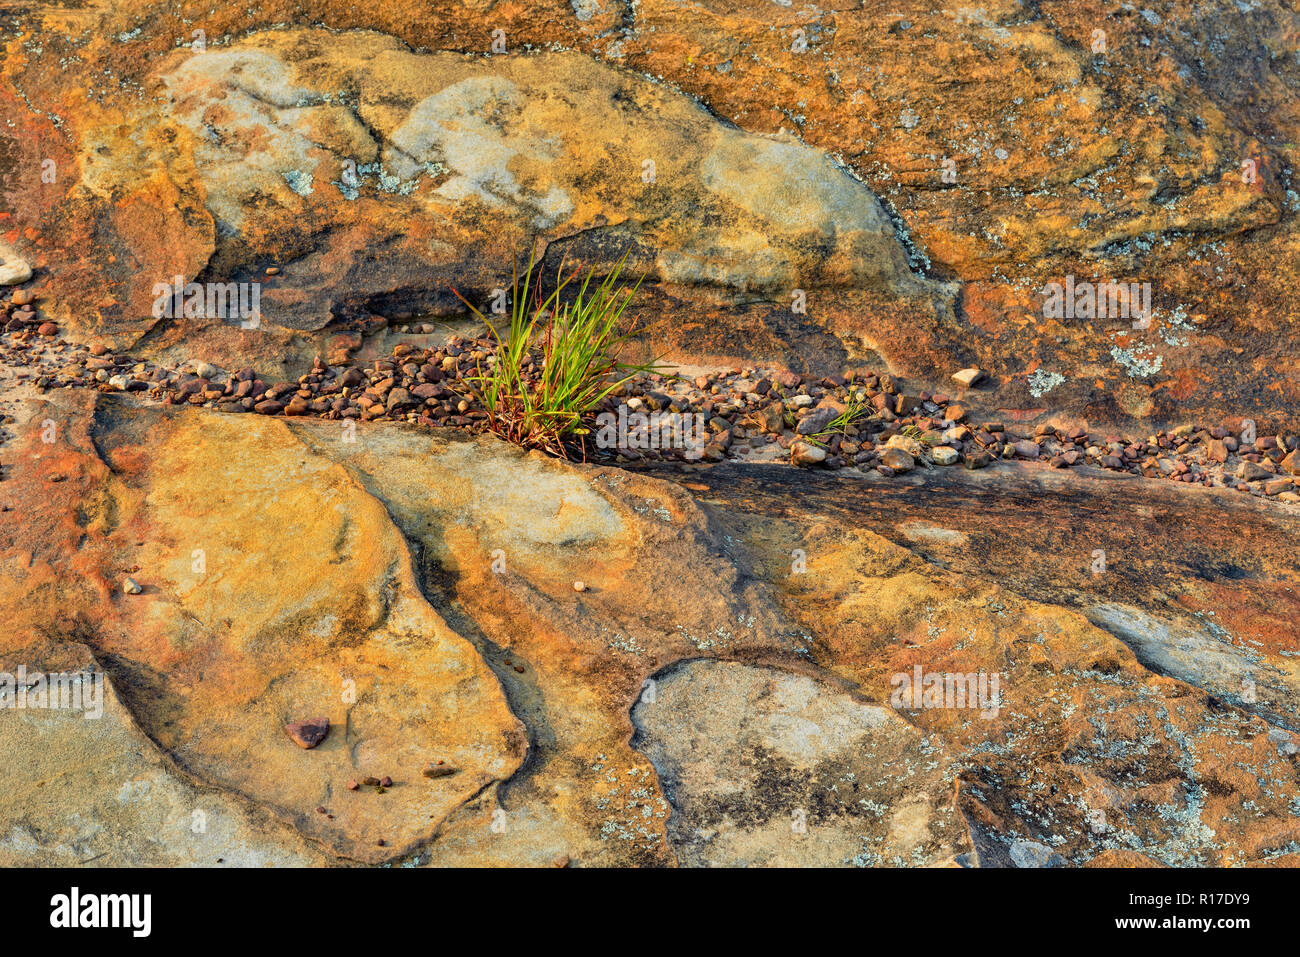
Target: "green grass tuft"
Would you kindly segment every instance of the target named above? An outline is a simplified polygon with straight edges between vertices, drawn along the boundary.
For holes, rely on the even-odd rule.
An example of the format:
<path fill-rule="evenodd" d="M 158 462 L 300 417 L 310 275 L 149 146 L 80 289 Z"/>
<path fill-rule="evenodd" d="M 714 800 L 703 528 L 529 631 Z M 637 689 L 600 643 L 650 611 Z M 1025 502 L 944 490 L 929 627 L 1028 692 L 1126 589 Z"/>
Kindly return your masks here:
<path fill-rule="evenodd" d="M 595 282 L 595 265 L 582 278 L 571 301 L 561 302 L 564 291 L 580 279 L 578 270 L 565 277 L 563 261 L 558 269 L 556 288 L 543 298 L 534 249 L 522 280 L 515 265 L 509 329 L 504 340 L 481 312 L 453 289 L 464 304 L 487 324 L 497 342 L 497 353 L 485 372 L 481 364 L 471 380 L 491 431 L 514 444 L 567 458 L 578 452 L 585 460 L 592 418 L 604 399 L 640 372 L 656 370 L 655 363 L 632 364 L 619 361 L 619 355 L 632 332 L 620 333 L 620 319 L 643 281 L 630 285 L 619 282 L 628 252 L 602 280 Z"/>

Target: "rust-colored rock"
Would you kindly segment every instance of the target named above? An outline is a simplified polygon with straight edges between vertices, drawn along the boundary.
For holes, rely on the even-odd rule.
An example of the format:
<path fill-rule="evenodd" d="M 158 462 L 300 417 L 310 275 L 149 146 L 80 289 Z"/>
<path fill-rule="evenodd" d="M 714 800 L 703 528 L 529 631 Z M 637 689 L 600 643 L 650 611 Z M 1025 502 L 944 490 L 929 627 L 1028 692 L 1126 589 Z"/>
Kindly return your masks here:
<path fill-rule="evenodd" d="M 301 748 L 309 750 L 319 745 L 329 735 L 330 725 L 328 718 L 322 717 L 289 723 L 285 726 L 285 730 L 289 737 Z"/>
<path fill-rule="evenodd" d="M 0 498 L 0 666 L 103 675 L 103 725 L 60 710 L 0 721 L 0 746 L 22 772 L 0 797 L 0 861 L 7 865 L 671 865 L 1300 866 L 1297 496 L 1300 327 L 1294 12 L 1279 0 L 1136 10 L 1090 0 L 965 7 L 654 0 L 514 4 L 317 1 L 232 6 L 99 0 L 19 6 L 0 61 L 0 277 L 5 353 L 41 367 L 5 375 Z M 633 308 L 636 355 L 661 355 L 715 402 L 705 463 L 624 470 L 558 462 L 429 424 L 431 408 L 468 415 L 469 364 L 446 354 L 415 387 L 352 368 L 328 397 L 298 386 L 321 365 L 403 360 L 392 339 L 479 331 L 450 288 L 486 305 L 534 240 L 546 269 L 627 259 L 647 280 Z M 786 400 L 828 377 L 863 370 L 888 441 L 816 433 L 831 407 Z M 258 289 L 260 315 L 158 315 L 175 279 Z M 761 366 L 760 401 L 734 412 L 711 393 L 721 368 Z M 1187 453 L 1233 464 L 1250 494 L 1189 484 Z M 206 373 L 154 400 L 135 363 L 142 358 Z M 924 397 L 956 390 L 969 430 L 948 430 Z M 749 441 L 780 466 L 722 462 Z M 832 473 L 856 456 L 898 473 Z M 966 469 L 925 467 L 948 459 L 959 444 Z M 85 366 L 64 339 L 94 345 Z"/>

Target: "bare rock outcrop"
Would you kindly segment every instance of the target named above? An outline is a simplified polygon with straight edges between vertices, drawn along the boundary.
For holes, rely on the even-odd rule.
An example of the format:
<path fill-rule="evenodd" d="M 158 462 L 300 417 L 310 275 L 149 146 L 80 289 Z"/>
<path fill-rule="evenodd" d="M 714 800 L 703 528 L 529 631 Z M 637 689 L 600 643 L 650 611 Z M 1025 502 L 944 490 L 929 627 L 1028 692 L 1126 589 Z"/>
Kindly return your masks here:
<path fill-rule="evenodd" d="M 0 529 L 0 608 L 9 624 L 4 663 L 34 670 L 91 654 L 109 682 L 104 760 L 153 794 L 109 815 L 117 773 L 91 774 L 77 764 L 91 720 L 3 712 L 40 733 L 41 829 L 23 801 L 0 805 L 5 854 L 13 863 L 90 858 L 114 846 L 121 862 L 343 860 L 432 864 L 699 864 L 732 863 L 1081 865 L 1122 855 L 1167 866 L 1293 862 L 1297 843 L 1297 671 L 1286 624 L 1294 619 L 1295 518 L 1287 511 L 1208 490 L 1016 470 L 1009 475 L 943 470 L 896 486 L 755 466 L 655 475 L 565 464 L 481 438 L 388 423 L 350 432 L 340 424 L 135 406 L 130 399 L 72 392 L 21 406 L 0 489 L 0 503 L 25 517 Z M 311 751 L 294 745 L 283 726 L 317 715 L 330 718 L 330 734 Z M 197 846 L 176 815 L 207 808 L 214 838 Z M 80 800 L 97 809 L 93 835 L 73 814 Z M 1101 494 L 1120 497 L 1122 509 L 1098 512 Z M 989 508 L 997 496 L 1022 503 L 1010 513 Z M 138 595 L 117 587 L 124 574 L 142 584 Z M 1077 515 L 1094 516 L 1084 541 Z M 1219 536 L 1224 515 L 1240 534 Z"/>

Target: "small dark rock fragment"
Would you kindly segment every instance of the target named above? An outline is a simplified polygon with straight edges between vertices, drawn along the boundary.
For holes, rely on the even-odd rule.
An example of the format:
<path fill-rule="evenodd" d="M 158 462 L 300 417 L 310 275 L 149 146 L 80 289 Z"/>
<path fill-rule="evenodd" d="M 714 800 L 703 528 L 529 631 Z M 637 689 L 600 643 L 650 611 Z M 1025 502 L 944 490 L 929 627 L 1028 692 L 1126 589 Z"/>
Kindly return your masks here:
<path fill-rule="evenodd" d="M 296 745 L 304 749 L 311 749 L 319 745 L 327 737 L 329 730 L 329 718 L 321 717 L 287 724 L 284 729 Z"/>

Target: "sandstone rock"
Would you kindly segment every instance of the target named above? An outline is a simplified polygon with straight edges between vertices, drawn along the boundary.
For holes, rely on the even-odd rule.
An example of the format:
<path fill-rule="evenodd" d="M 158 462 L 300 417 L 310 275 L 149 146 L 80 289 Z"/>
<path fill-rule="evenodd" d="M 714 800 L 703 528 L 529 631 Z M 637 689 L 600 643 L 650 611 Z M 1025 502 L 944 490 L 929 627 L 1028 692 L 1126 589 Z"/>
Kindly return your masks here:
<path fill-rule="evenodd" d="M 28 162 L 8 190 L 16 222 L 47 261 L 57 320 L 76 337 L 90 327 L 122 344 L 148 329 L 152 284 L 165 276 L 261 276 L 274 261 L 277 309 L 242 348 L 273 356 L 301 353 L 273 322 L 324 323 L 335 300 L 349 323 L 424 307 L 444 315 L 459 308 L 445 285 L 472 277 L 479 293 L 500 282 L 481 266 L 538 235 L 555 250 L 604 261 L 630 244 L 661 281 L 671 273 L 704 278 L 672 282 L 673 316 L 703 312 L 646 335 L 694 352 L 767 354 L 828 373 L 865 341 L 903 376 L 946 379 L 956 353 L 993 374 L 992 395 L 1003 408 L 1022 408 L 1025 363 L 1049 336 L 1069 384 L 1052 390 L 1052 401 L 1105 418 L 1174 421 L 1199 408 L 1221 418 L 1296 407 L 1297 387 L 1277 368 L 1260 375 L 1230 350 L 1270 356 L 1295 352 L 1290 253 L 1298 232 L 1279 170 L 1289 168 L 1284 136 L 1249 149 L 1258 113 L 1287 114 L 1289 88 L 1274 52 L 1289 43 L 1288 8 L 1265 0 L 1250 30 L 1233 7 L 1207 14 L 1184 5 L 1108 24 L 1110 49 L 1137 50 L 1122 85 L 1095 71 L 1090 10 L 1057 25 L 951 13 L 910 0 L 884 20 L 866 8 L 837 11 L 832 44 L 800 10 L 712 1 L 705 9 L 661 0 L 599 5 L 601 12 L 580 20 L 569 3 L 494 8 L 495 25 L 542 55 L 485 56 L 480 9 L 463 2 L 358 10 L 324 0 L 305 31 L 276 6 L 206 14 L 208 35 L 238 38 L 204 53 L 178 47 L 159 0 L 103 0 L 76 8 L 77 29 L 108 38 L 139 27 L 142 33 L 68 56 L 8 59 L 6 128 L 33 145 L 43 117 L 58 116 L 78 182 L 52 192 Z M 887 191 L 917 268 L 954 278 L 960 289 L 930 283 L 921 297 L 899 297 L 874 280 L 838 285 L 850 238 L 825 226 L 828 210 L 861 223 L 860 205 L 836 202 L 838 169 Z M 1176 333 L 1196 346 L 1113 342 L 1132 316 L 1064 321 L 1044 318 L 1043 285 L 1068 275 L 1091 282 L 1157 276 L 1168 301 L 1198 301 Z M 785 296 L 744 297 L 741 283 L 804 271 L 809 264 L 819 284 L 802 286 L 819 321 L 789 327 Z M 1224 244 L 1249 293 L 1242 302 L 1205 297 L 1195 252 L 1206 239 Z M 1209 45 L 1225 63 L 1265 63 L 1264 102 L 1246 101 L 1227 70 L 1179 71 L 1168 64 L 1201 58 Z M 801 196 L 800 211 L 770 244 L 756 227 L 735 228 L 747 199 L 792 207 L 781 187 Z M 722 175 L 707 178 L 703 160 L 732 136 L 772 141 L 749 172 L 720 154 Z M 497 82 L 515 84 L 526 107 L 491 122 L 472 107 Z M 784 146 L 832 158 L 805 180 L 767 172 Z M 236 340 L 213 324 L 161 329 L 146 344 L 169 349 L 199 336 Z M 917 106 L 959 60 L 965 80 L 942 112 Z M 1121 142 L 1142 145 L 1102 194 L 1085 174 L 1117 157 Z M 469 118 L 446 143 L 414 108 L 439 95 L 449 122 Z M 54 49 L 69 33 L 59 18 L 32 18 L 32 49 Z M 581 63 L 549 87 L 521 76 L 557 56 Z M 1219 183 L 1221 157 L 1245 152 L 1260 175 Z M 656 223 L 644 213 L 692 190 L 710 199 L 695 217 L 687 199 Z M 708 109 L 704 138 L 670 106 L 694 100 Z M 1027 127 L 1075 149 L 1024 149 Z M 589 74 L 620 74 L 613 97 Z M 986 125 L 989 139 L 972 152 L 970 125 Z M 1169 111 L 1150 112 L 1150 91 L 1173 99 Z M 258 190 L 258 204 L 230 203 L 243 186 Z M 812 46 L 796 53 L 789 35 L 808 30 Z M 1207 331 L 1236 322 L 1234 345 Z M 459 58 L 472 64 L 462 75 L 440 64 Z M 1032 72 L 1021 67 L 1023 49 L 1040 57 Z M 836 252 L 821 269 L 810 248 Z M 1204 148 L 1182 149 L 1190 126 Z M 78 97 L 108 76 L 97 100 Z M 600 187 L 576 190 L 580 172 Z"/>
<path fill-rule="evenodd" d="M 1028 469 L 930 472 L 924 485 L 826 480 L 775 466 L 730 465 L 655 476 L 535 461 L 491 441 L 373 422 L 358 443 L 339 443 L 338 424 L 141 407 L 133 397 L 56 389 L 20 403 L 4 465 L 5 503 L 22 521 L 0 522 L 0 648 L 26 661 L 34 634 L 105 662 L 123 714 L 108 734 L 24 717 L 4 743 L 22 772 L 0 803 L 0 861 L 78 865 L 112 848 L 104 863 L 360 863 L 668 865 L 731 862 L 980 863 L 1183 865 L 1295 864 L 1295 510 L 1225 490 Z M 1019 424 L 1049 412 L 1144 422 L 1260 420 L 1300 406 L 1300 388 L 1271 357 L 1295 354 L 1295 220 L 1287 190 L 1291 11 L 1272 0 L 1242 11 L 1174 7 L 1117 18 L 1055 8 L 1049 20 L 903 4 L 888 17 L 844 4 L 829 14 L 776 4 L 641 2 L 494 6 L 516 56 L 484 58 L 481 4 L 315 5 L 317 30 L 287 23 L 282 4 L 204 12 L 209 52 L 181 48 L 160 0 L 103 0 L 30 15 L 1 65 L 7 226 L 41 268 L 42 312 L 70 335 L 170 357 L 200 354 L 287 380 L 270 397 L 251 387 L 235 401 L 281 412 L 315 354 L 344 364 L 390 320 L 455 319 L 449 283 L 482 302 L 534 236 L 548 261 L 609 263 L 630 247 L 656 337 L 685 365 L 711 350 L 747 376 L 761 354 L 802 371 L 810 407 L 850 364 L 882 367 L 882 423 L 945 377 L 959 354 L 992 373 L 985 410 Z M 152 318 L 152 284 L 176 275 L 218 280 L 266 276 L 266 321 L 256 335 L 224 323 Z M 1064 277 L 1157 277 L 1161 327 L 1128 340 L 1129 317 L 1046 317 L 1040 288 Z M 887 708 L 895 680 L 918 667 L 936 674 L 1002 673 L 1005 705 L 989 715 L 956 706 Z M 279 736 L 284 720 L 339 702 L 339 679 L 357 681 L 358 702 L 328 717 L 357 724 L 302 756 Z M 1183 479 L 1185 426 L 1101 459 Z M 1088 36 L 1098 21 L 1125 57 L 1122 83 L 1097 63 Z M 1091 577 L 1075 549 L 1083 515 L 1091 543 L 1124 557 Z M 1026 394 L 1024 368 L 1039 361 L 1068 374 L 1050 393 Z M 400 781 L 382 798 L 337 787 L 371 771 Z M 149 598 L 124 601 L 115 587 L 136 564 L 149 570 Z M 223 822 L 210 846 L 185 826 L 206 801 Z M 335 412 L 380 418 L 397 382 Z M 166 390 L 170 402 L 231 404 L 206 384 Z M 717 432 L 746 443 L 745 407 L 726 405 Z M 1220 249 L 1228 285 L 1206 289 L 1204 248 Z M 1061 466 L 1078 456 L 1059 429 L 1044 450 Z M 36 156 L 58 156 L 59 187 L 38 182 Z M 14 298 L 7 328 L 22 334 L 36 316 Z M 468 375 L 480 353 L 450 353 L 448 377 Z M 849 441 L 827 460 L 876 461 Z M 1290 461 L 1267 434 L 1248 453 Z M 901 754 L 914 774 L 901 781 L 882 754 Z M 800 838 L 787 826 L 801 808 L 815 825 Z M 57 420 L 59 441 L 37 444 L 45 419 Z M 810 50 L 791 52 L 792 30 L 807 31 Z M 1231 164 L 1258 159 L 1253 185 Z M 845 810 L 855 786 L 876 803 Z M 1228 64 L 1256 64 L 1244 85 Z M 1105 808 L 1100 834 L 1083 814 Z M 790 573 L 796 549 L 812 574 Z"/>
<path fill-rule="evenodd" d="M 482 262 L 506 266 L 523 236 L 585 236 L 571 251 L 583 258 L 637 244 L 637 265 L 667 283 L 747 290 L 846 285 L 869 287 L 891 297 L 928 297 L 940 288 L 914 276 L 888 217 L 868 188 L 792 137 L 757 136 L 718 122 L 691 99 L 576 52 L 544 52 L 525 57 L 470 58 L 455 52 L 414 53 L 397 39 L 368 31 L 266 30 L 207 53 L 178 50 L 158 63 L 154 78 L 165 94 L 156 112 L 136 116 L 134 126 L 178 125 L 192 135 L 182 141 L 196 178 L 178 187 L 201 191 L 208 217 L 224 225 L 214 238 L 193 236 L 225 269 L 279 260 L 284 274 L 260 294 L 266 319 L 294 328 L 317 329 L 339 308 L 359 307 L 367 297 L 403 288 L 418 294 L 426 308 L 446 309 L 456 302 L 446 283 L 483 283 Z M 141 178 L 138 166 L 95 158 L 84 177 L 95 191 L 134 189 Z M 112 140 L 113 128 L 86 131 L 96 141 Z M 343 87 L 356 91 L 349 104 L 334 98 Z"/>
<path fill-rule="evenodd" d="M 4 825 L 0 848 L 0 865 L 11 867 L 121 867 L 200 866 L 204 867 L 325 866 L 332 861 L 309 841 L 286 830 L 240 796 L 197 786 L 176 770 L 174 763 L 137 727 L 130 710 L 83 646 L 43 642 L 0 656 L 0 670 L 14 675 L 19 665 L 43 672 L 97 674 L 100 687 L 87 710 L 64 708 L 9 710 L 0 724 L 0 746 L 13 764 L 23 768 L 23 780 L 0 791 L 0 821 Z"/>
<path fill-rule="evenodd" d="M 631 711 L 638 745 L 651 758 L 674 812 L 668 831 L 682 863 L 688 866 L 829 866 L 882 863 L 898 858 L 920 864 L 943 865 L 972 850 L 953 813 L 950 792 L 940 784 L 940 771 L 924 758 L 921 735 L 892 710 L 862 703 L 803 676 L 731 662 L 698 661 L 678 665 L 657 676 L 655 702 L 639 701 Z M 743 766 L 721 778 L 716 772 L 737 753 L 748 756 Z M 845 782 L 840 793 L 823 791 L 824 782 Z"/>
<path fill-rule="evenodd" d="M 967 368 L 958 371 L 951 376 L 952 380 L 964 387 L 968 388 L 972 387 L 979 382 L 985 377 L 985 373 L 981 370 L 977 368 Z"/>
<path fill-rule="evenodd" d="M 60 442 L 15 481 L 14 493 L 57 460 L 78 477 L 65 483 L 23 532 L 43 537 L 53 549 L 78 527 L 68 501 L 79 500 L 92 533 L 79 552 L 88 574 L 62 586 L 67 616 L 73 621 L 78 606 L 95 609 L 103 643 L 136 721 L 185 771 L 219 789 L 230 789 L 339 855 L 373 863 L 424 841 L 466 797 L 513 773 L 525 751 L 522 734 L 490 669 L 469 644 L 431 608 L 415 584 L 411 554 L 388 514 L 345 469 L 306 451 L 279 419 L 227 417 L 189 409 L 118 409 L 116 415 L 76 416 L 59 424 Z M 463 770 L 430 789 L 394 789 L 385 802 L 335 802 L 333 821 L 314 812 L 339 782 L 354 774 L 352 761 L 388 768 L 423 768 L 434 753 Z M 355 702 L 346 706 L 348 741 L 331 734 L 304 760 L 284 741 L 284 718 L 339 700 L 343 680 L 354 683 Z M 125 550 L 150 570 L 152 601 L 115 603 L 109 616 L 93 585 Z M 0 542 L 0 605 L 21 637 L 31 614 L 17 614 L 29 587 L 45 587 L 44 559 L 15 582 Z M 248 563 L 248 541 L 277 539 L 294 542 L 292 549 L 266 548 Z M 202 542 L 207 572 L 196 571 L 191 543 Z M 184 542 L 148 530 L 187 527 Z M 110 490 L 89 496 L 87 486 L 111 476 Z M 387 834 L 393 851 L 376 851 L 375 831 Z M 93 418 L 100 433 L 92 444 L 85 431 Z M 113 510 L 117 520 L 101 522 L 99 508 Z M 346 716 L 340 711 L 320 715 L 336 724 Z M 336 446 L 338 425 L 324 422 Z M 168 679 L 159 687 L 149 676 L 164 672 Z"/>
<path fill-rule="evenodd" d="M 1090 481 L 1054 490 L 1006 475 L 1010 488 L 945 468 L 901 499 L 851 481 L 809 504 L 807 479 L 722 464 L 687 478 L 709 502 L 707 515 L 684 488 L 646 476 L 540 460 L 493 442 L 377 424 L 358 443 L 339 443 L 337 423 L 254 418 L 236 422 L 200 409 L 131 408 L 120 398 L 68 392 L 24 408 L 27 419 L 59 418 L 58 444 L 6 463 L 6 497 L 24 507 L 24 523 L 0 523 L 0 609 L 15 636 L 41 626 L 80 637 L 107 661 L 133 717 L 189 775 L 287 827 L 255 836 L 254 851 L 284 860 L 300 837 L 357 861 L 389 861 L 416 847 L 423 863 L 642 863 L 788 860 L 893 863 L 890 849 L 919 847 L 926 860 L 1010 864 L 1015 839 L 1047 844 L 1068 864 L 1086 863 L 1106 852 L 1076 805 L 1104 791 L 1110 832 L 1132 831 L 1148 859 L 1169 864 L 1261 856 L 1251 838 L 1290 821 L 1288 782 L 1269 795 L 1243 785 L 1278 759 L 1265 722 L 1295 714 L 1300 687 L 1277 663 L 1290 638 L 1293 515 L 1229 500 L 1213 510 L 1130 483 Z M 1244 567 L 1248 549 L 1264 564 L 1247 586 L 1216 578 L 1213 596 L 1187 595 L 1191 610 L 1217 609 L 1216 627 L 1257 637 L 1250 656 L 1205 632 L 1184 650 L 1185 632 L 1129 615 L 1086 620 L 1077 610 L 1106 602 L 1150 603 L 1150 584 L 1186 565 Z M 955 708 L 886 709 L 897 679 L 917 666 L 942 673 L 1004 672 L 1001 708 Z M 284 718 L 337 699 L 340 674 L 358 682 L 347 743 L 332 734 L 306 757 L 281 739 Z M 1078 513 L 1089 514 L 1093 534 L 1125 550 L 1100 584 L 1067 575 L 1042 539 L 1072 534 Z M 1190 815 L 1215 832 L 1214 842 L 1188 847 L 1186 825 L 1151 809 L 1152 788 L 1214 780 Z M 158 599 L 105 606 L 95 585 L 126 551 L 150 569 Z M 746 676 L 714 673 L 709 657 L 765 654 L 796 662 L 804 633 L 819 641 L 819 664 L 802 675 L 734 663 Z M 513 662 L 495 671 L 432 610 L 414 581 L 416 567 L 426 588 Z M 794 788 L 773 792 L 765 764 L 731 762 L 738 741 L 815 771 Z M 738 828 L 714 830 L 722 778 L 738 781 L 749 815 Z M 837 818 L 849 772 L 884 813 Z M 906 536 L 916 553 L 881 536 L 917 517 L 967 537 Z M 664 576 L 691 582 L 692 600 L 647 618 Z M 341 787 L 364 772 L 420 782 L 375 795 Z M 880 763 L 878 754 L 908 755 L 923 734 L 930 742 L 914 777 Z M 506 833 L 490 830 L 500 782 L 516 774 Z M 243 572 L 248 540 L 293 540 Z M 535 729 L 539 760 L 524 767 L 516 715 Z M 809 841 L 791 842 L 793 811 L 806 805 Z M 205 542 L 209 576 L 194 573 L 190 544 Z M 789 574 L 790 550 L 805 548 L 808 574 Z M 1082 695 L 1095 707 L 1070 713 L 1056 703 Z M 77 632 L 77 614 L 97 612 L 98 628 Z M 54 805 L 57 827 L 73 827 L 71 807 Z M 1238 811 L 1248 789 L 1260 812 L 1245 820 Z M 40 430 L 18 425 L 19 442 L 38 444 Z M 1181 715 L 1176 734 L 1159 723 L 1172 707 Z M 1159 736 L 1161 747 L 1134 751 L 1143 733 Z M 508 575 L 493 571 L 495 549 L 508 555 Z M 1245 677 L 1257 683 L 1254 703 L 1240 699 Z M 421 770 L 444 765 L 460 772 L 426 779 Z M 1109 715 L 1104 730 L 1088 720 L 1100 707 Z M 63 555 L 76 555 L 78 575 L 63 571 Z M 333 561 L 301 563 L 300 554 L 333 555 Z M 998 506 L 1008 496 L 1043 508 Z M 595 586 L 573 601 L 578 578 Z M 1051 807 L 1050 833 L 1034 823 Z M 628 708 L 638 731 L 629 748 Z"/>
<path fill-rule="evenodd" d="M 955 464 L 959 457 L 958 451 L 952 448 L 945 446 L 936 446 L 930 450 L 933 461 L 940 466 L 949 466 Z"/>

